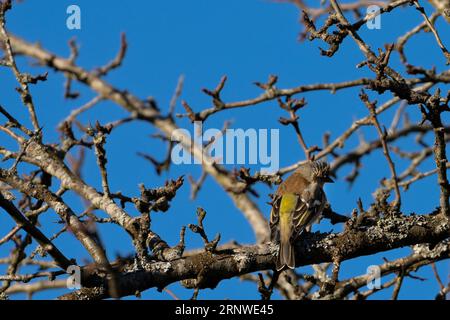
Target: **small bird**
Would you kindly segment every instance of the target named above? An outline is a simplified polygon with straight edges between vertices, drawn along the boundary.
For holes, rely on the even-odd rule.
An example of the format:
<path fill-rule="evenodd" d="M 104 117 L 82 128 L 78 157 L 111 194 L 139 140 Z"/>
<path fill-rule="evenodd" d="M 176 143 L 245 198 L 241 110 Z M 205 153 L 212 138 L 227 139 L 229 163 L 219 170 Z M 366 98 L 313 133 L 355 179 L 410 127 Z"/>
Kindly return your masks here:
<path fill-rule="evenodd" d="M 295 261 L 294 242 L 299 234 L 307 227 L 314 223 L 320 216 L 327 202 L 326 196 L 323 190 L 324 184 L 334 182 L 330 177 L 330 168 L 329 164 L 323 161 L 310 161 L 302 165 L 279 186 L 273 198 L 270 221 L 271 237 L 272 241 L 280 244 L 276 265 L 277 271 L 281 271 L 286 267 L 293 269 L 295 268 Z"/>

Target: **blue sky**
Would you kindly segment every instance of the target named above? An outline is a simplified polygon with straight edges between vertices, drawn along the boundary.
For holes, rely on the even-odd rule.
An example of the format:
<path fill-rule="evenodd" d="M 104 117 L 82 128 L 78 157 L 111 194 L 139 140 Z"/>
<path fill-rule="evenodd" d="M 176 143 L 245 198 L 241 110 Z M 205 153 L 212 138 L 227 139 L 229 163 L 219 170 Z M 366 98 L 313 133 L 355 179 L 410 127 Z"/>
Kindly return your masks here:
<path fill-rule="evenodd" d="M 153 96 L 160 108 L 166 110 L 180 75 L 186 76 L 182 97 L 197 111 L 212 105 L 210 99 L 201 92 L 202 88 L 214 88 L 224 74 L 229 77 L 222 95 L 224 101 L 236 101 L 256 97 L 261 91 L 252 82 L 264 82 L 271 73 L 279 77 L 278 87 L 287 88 L 305 84 L 345 81 L 372 75 L 368 70 L 354 68 L 364 57 L 350 38 L 345 40 L 338 53 L 332 59 L 320 56 L 318 46 L 326 48 L 323 42 L 297 42 L 300 29 L 298 10 L 291 5 L 259 0 L 136 1 L 132 4 L 121 1 L 25 1 L 17 5 L 8 15 L 8 29 L 13 33 L 63 56 L 69 56 L 68 40 L 75 37 L 81 49 L 77 63 L 88 70 L 105 64 L 115 56 L 119 47 L 121 31 L 126 33 L 129 47 L 123 66 L 106 77 L 109 82 L 142 98 Z M 106 146 L 111 190 L 134 196 L 139 194 L 138 184 L 143 183 L 148 187 L 159 187 L 165 180 L 183 175 L 199 178 L 201 171 L 198 165 L 171 166 L 170 170 L 157 177 L 152 166 L 135 153 L 142 152 L 153 154 L 161 159 L 165 153 L 165 146 L 149 137 L 158 131 L 146 124 L 136 123 L 117 128 L 109 138 Z M 243 243 L 254 243 L 253 232 L 242 215 L 214 181 L 209 177 L 196 200 L 189 200 L 190 188 L 186 181 L 167 213 L 152 214 L 152 229 L 171 244 L 176 244 L 181 226 L 196 222 L 195 210 L 199 205 L 208 212 L 204 226 L 211 237 L 220 232 L 223 243 L 233 240 Z M 300 126 L 308 144 L 321 144 L 323 134 L 329 130 L 332 138 L 338 136 L 356 119 L 367 115 L 367 110 L 356 96 L 358 89 L 350 89 L 333 95 L 328 92 L 318 92 L 297 96 L 306 98 L 308 104 L 300 113 Z M 232 120 L 232 128 L 280 129 L 280 164 L 285 167 L 305 157 L 291 129 L 279 125 L 278 118 L 285 115 L 275 101 L 247 108 L 224 112 L 209 118 L 204 128 L 222 128 L 224 120 Z M 376 189 L 381 178 L 390 174 L 382 152 L 376 152 L 363 162 L 364 168 L 358 181 L 350 188 L 343 178 L 352 169 L 348 166 L 342 170 L 335 184 L 326 188 L 329 200 L 336 212 L 348 214 L 356 207 L 356 201 L 360 196 L 367 207 L 372 201 L 371 193 Z M 43 125 L 46 142 L 58 141 L 57 125 L 71 110 L 90 100 L 92 93 L 83 86 L 75 85 L 74 90 L 81 92 L 81 99 L 67 102 L 63 96 L 63 76 L 50 70 L 48 80 L 32 88 L 38 115 Z M 413 7 L 383 16 L 381 30 L 361 29 L 361 36 L 375 49 L 383 47 L 423 20 Z M 430 212 L 438 205 L 438 192 L 434 177 L 430 177 L 403 194 L 403 211 L 419 213 Z M 405 51 L 411 62 L 427 67 L 436 66 L 439 72 L 445 68 L 443 57 L 432 35 L 422 33 L 410 43 Z M 234 279 L 221 282 L 217 288 L 200 292 L 199 299 L 239 298 L 244 299 L 260 298 L 255 284 Z M 429 266 L 417 273 L 427 281 L 406 280 L 399 295 L 404 299 L 432 298 L 439 289 Z M 0 75 L 1 104 L 26 123 L 28 119 L 14 88 L 16 84 L 9 70 L 2 67 Z M 369 265 L 383 263 L 382 257 L 393 259 L 409 253 L 409 249 L 402 249 L 344 262 L 340 278 L 365 273 Z M 100 226 L 100 232 L 112 260 L 117 254 L 125 255 L 132 250 L 128 236 L 119 228 Z M 85 124 L 97 120 L 104 123 L 126 117 L 126 112 L 110 102 L 103 103 L 78 118 Z M 56 245 L 69 251 L 82 263 L 89 256 L 69 233 L 57 239 Z M 81 7 L 82 30 L 66 29 L 66 9 L 72 3 Z M 100 176 L 92 154 L 88 154 L 83 174 L 86 181 L 100 188 Z M 60 229 L 55 213 L 50 212 L 41 219 L 49 237 Z M 260 199 L 254 199 L 265 214 L 269 215 L 268 194 L 274 190 L 259 186 Z M 142 294 L 144 299 L 172 299 L 169 295 L 152 289 Z M 7 214 L 0 214 L 0 235 L 10 230 L 13 224 Z M 46 70 L 31 65 L 27 59 L 19 58 L 21 68 L 34 74 Z M 198 248 L 203 243 L 197 236 L 187 231 L 187 248 Z M 168 287 L 180 298 L 189 298 L 193 293 L 175 284 Z M 83 210 L 83 205 L 77 196 L 68 193 L 66 199 L 77 212 Z M 449 28 L 440 20 L 438 25 L 443 41 L 450 39 Z M 315 230 L 339 231 L 341 226 L 332 226 L 324 220 Z M 448 278 L 449 262 L 438 263 L 442 279 Z M 411 150 L 418 150 L 411 137 L 399 142 Z M 408 107 L 411 120 L 421 119 L 416 107 Z M 367 139 L 376 137 L 374 127 L 361 130 Z M 394 109 L 379 118 L 384 124 L 389 125 Z M 347 142 L 346 148 L 357 147 L 358 139 L 356 135 Z M 178 125 L 192 131 L 191 123 L 183 118 Z M 16 147 L 9 139 L 2 136 L 1 146 Z M 398 55 L 393 53 L 392 66 L 405 70 L 398 62 Z M 11 248 L 6 245 L 0 247 L 0 257 L 6 256 Z M 390 298 L 390 290 L 376 294 L 373 298 Z M 35 298 L 52 298 L 56 292 L 43 292 Z M 433 163 L 429 160 L 420 169 L 430 169 Z M 377 98 L 381 103 L 391 97 L 386 95 Z M 178 103 L 176 111 L 181 113 L 185 110 Z M 399 172 L 408 164 L 399 162 Z"/>

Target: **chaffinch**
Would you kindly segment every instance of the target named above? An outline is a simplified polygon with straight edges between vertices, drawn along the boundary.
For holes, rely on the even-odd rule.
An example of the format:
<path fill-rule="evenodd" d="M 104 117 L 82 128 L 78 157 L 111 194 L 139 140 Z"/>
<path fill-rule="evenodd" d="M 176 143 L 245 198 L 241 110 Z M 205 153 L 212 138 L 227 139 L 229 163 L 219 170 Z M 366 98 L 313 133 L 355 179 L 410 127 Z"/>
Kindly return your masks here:
<path fill-rule="evenodd" d="M 278 242 L 280 246 L 277 259 L 276 266 L 277 271 L 281 271 L 286 267 L 293 269 L 295 268 L 295 261 L 294 242 L 299 234 L 319 218 L 327 202 L 326 196 L 323 190 L 323 185 L 328 182 L 334 182 L 330 177 L 330 167 L 328 163 L 321 161 L 310 161 L 302 165 L 279 186 L 273 198 L 270 221 L 271 239 L 274 242 Z"/>

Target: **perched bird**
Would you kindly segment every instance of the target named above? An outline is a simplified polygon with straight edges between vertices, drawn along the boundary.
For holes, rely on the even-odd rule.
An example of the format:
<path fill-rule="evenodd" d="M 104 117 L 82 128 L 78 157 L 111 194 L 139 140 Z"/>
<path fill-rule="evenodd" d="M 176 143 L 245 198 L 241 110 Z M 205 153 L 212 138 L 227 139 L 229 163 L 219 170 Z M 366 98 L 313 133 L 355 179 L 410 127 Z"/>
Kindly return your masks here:
<path fill-rule="evenodd" d="M 450 0 L 428 0 L 440 13 L 447 21 L 448 22 L 450 23 Z"/>
<path fill-rule="evenodd" d="M 321 161 L 310 161 L 302 165 L 279 186 L 273 198 L 270 221 L 271 239 L 274 242 L 278 242 L 280 246 L 276 264 L 277 271 L 281 271 L 286 267 L 293 269 L 295 268 L 295 254 L 293 244 L 299 234 L 319 218 L 327 202 L 326 196 L 323 190 L 324 184 L 328 182 L 334 182 L 330 177 L 330 167 L 328 163 Z"/>

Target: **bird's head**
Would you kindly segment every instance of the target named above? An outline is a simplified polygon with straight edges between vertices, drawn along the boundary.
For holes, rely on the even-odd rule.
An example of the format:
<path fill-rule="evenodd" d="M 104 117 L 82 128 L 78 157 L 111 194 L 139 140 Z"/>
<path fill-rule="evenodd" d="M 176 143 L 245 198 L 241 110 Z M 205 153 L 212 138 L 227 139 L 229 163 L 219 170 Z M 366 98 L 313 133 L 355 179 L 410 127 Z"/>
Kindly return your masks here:
<path fill-rule="evenodd" d="M 323 161 L 314 161 L 312 162 L 311 163 L 311 172 L 312 178 L 313 180 L 318 182 L 323 185 L 323 184 L 328 183 L 333 183 L 334 181 L 330 176 L 331 172 L 330 171 L 330 166 L 327 162 Z"/>

